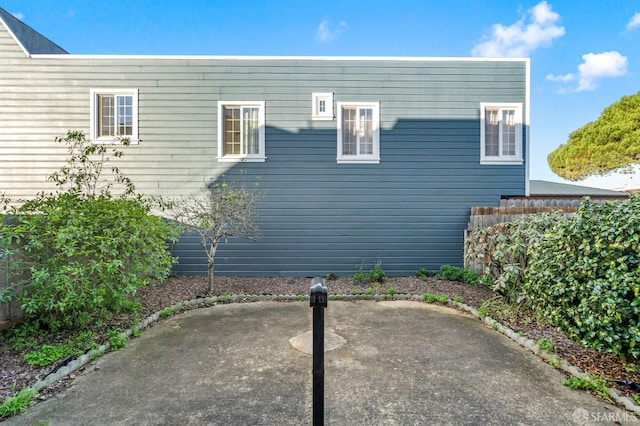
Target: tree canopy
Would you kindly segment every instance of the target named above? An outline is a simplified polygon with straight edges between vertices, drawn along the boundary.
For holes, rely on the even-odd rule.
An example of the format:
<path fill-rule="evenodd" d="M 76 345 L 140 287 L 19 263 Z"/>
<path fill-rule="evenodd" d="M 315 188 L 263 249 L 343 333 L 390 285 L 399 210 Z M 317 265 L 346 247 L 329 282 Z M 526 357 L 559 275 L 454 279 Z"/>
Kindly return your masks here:
<path fill-rule="evenodd" d="M 571 133 L 566 144 L 561 145 L 548 155 L 548 162 L 552 171 L 561 177 L 571 180 L 579 180 L 591 176 L 602 176 L 614 171 L 625 171 L 640 163 L 640 91 L 637 94 L 623 97 L 605 109 L 597 120 L 589 123 Z"/>

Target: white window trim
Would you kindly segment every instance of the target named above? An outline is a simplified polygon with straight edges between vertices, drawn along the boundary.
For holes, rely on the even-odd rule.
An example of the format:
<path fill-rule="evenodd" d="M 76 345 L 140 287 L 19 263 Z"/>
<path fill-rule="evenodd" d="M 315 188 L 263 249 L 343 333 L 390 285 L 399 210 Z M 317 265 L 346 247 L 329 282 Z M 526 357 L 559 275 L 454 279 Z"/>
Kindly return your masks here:
<path fill-rule="evenodd" d="M 330 92 L 323 93 L 315 92 L 312 95 L 312 120 L 332 120 L 335 118 L 334 111 L 334 93 Z M 319 109 L 320 100 L 324 100 L 326 103 L 326 109 L 323 113 Z"/>
<path fill-rule="evenodd" d="M 217 151 L 218 155 L 217 162 L 266 162 L 265 147 L 265 101 L 218 101 L 218 142 Z M 223 108 L 225 106 L 258 107 L 259 133 L 259 154 L 231 155 L 224 155 Z"/>
<path fill-rule="evenodd" d="M 137 144 L 139 141 L 138 104 L 138 99 L 139 89 L 120 89 L 109 88 L 105 89 L 90 89 L 90 140 L 95 143 L 114 144 L 122 143 L 119 136 L 98 137 L 97 101 L 98 95 L 132 96 L 132 123 L 133 127 L 131 136 L 126 136 L 131 144 Z"/>
<path fill-rule="evenodd" d="M 523 118 L 522 113 L 523 103 L 498 103 L 492 102 L 490 103 L 480 103 L 480 163 L 484 165 L 498 164 L 503 165 L 519 165 L 523 164 L 522 150 L 523 146 L 523 131 L 522 124 Z M 516 134 L 515 155 L 511 156 L 500 155 L 498 156 L 486 156 L 485 133 L 485 112 L 486 108 L 497 108 L 504 109 L 516 109 Z"/>
<path fill-rule="evenodd" d="M 337 164 L 347 164 L 351 163 L 358 164 L 380 164 L 380 134 L 379 130 L 380 124 L 380 102 L 337 102 Z M 343 155 L 342 151 L 343 141 L 342 131 L 343 123 L 343 107 L 365 107 L 374 109 L 372 118 L 373 124 L 373 153 L 370 155 Z"/>

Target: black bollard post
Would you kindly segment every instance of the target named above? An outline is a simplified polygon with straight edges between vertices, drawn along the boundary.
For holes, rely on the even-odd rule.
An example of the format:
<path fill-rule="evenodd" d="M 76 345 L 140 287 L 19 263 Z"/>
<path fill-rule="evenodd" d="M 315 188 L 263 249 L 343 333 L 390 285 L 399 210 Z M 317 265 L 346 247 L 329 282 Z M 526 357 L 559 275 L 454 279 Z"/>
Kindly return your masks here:
<path fill-rule="evenodd" d="M 323 278 L 315 277 L 312 281 L 312 285 L 310 291 L 310 305 L 313 309 L 313 364 L 312 368 L 313 380 L 313 426 L 319 426 L 324 424 L 324 310 L 327 306 L 327 296 L 328 292 Z"/>

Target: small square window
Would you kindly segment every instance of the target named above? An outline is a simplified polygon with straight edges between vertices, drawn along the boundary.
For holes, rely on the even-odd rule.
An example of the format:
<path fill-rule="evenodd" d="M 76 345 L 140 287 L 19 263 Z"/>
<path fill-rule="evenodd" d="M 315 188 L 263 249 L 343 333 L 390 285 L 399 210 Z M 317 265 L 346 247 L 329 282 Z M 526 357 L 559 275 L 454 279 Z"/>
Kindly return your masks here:
<path fill-rule="evenodd" d="M 138 142 L 138 89 L 91 89 L 90 92 L 90 122 L 91 140 L 99 142 L 111 143 L 116 142 L 120 139 L 127 138 L 132 142 Z"/>
<path fill-rule="evenodd" d="M 334 120 L 333 105 L 333 93 L 312 93 L 312 120 Z"/>

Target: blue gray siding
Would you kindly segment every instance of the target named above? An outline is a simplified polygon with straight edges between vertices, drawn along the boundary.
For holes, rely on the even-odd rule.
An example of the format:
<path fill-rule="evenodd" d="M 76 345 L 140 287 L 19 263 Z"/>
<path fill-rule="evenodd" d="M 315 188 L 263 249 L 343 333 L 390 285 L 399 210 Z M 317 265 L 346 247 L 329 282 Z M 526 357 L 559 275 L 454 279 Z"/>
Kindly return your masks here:
<path fill-rule="evenodd" d="M 118 164 L 144 194 L 170 196 L 197 193 L 206 183 L 226 173 L 228 180 L 244 172 L 246 182 L 258 179 L 265 196 L 259 206 L 262 237 L 257 241 L 230 240 L 218 250 L 216 273 L 230 275 L 308 276 L 328 273 L 353 274 L 356 265 L 382 260 L 384 270 L 393 275 L 413 274 L 420 266 L 435 270 L 442 264 L 462 264 L 463 234 L 472 206 L 497 206 L 501 195 L 525 195 L 526 165 L 480 165 L 480 102 L 522 102 L 527 115 L 527 60 L 322 58 L 109 57 L 73 55 L 25 55 L 0 23 L 0 55 L 9 59 L 0 63 L 0 176 L 3 191 L 15 198 L 27 198 L 40 191 L 52 189 L 45 177 L 60 166 L 66 157 L 65 149 L 52 141 L 72 128 L 89 132 L 89 89 L 94 88 L 138 88 L 140 144 L 128 147 Z M 311 121 L 311 92 L 335 92 L 335 102 L 380 101 L 380 164 L 336 164 L 336 121 Z M 266 101 L 266 163 L 231 163 L 217 162 L 217 101 Z M 173 251 L 180 258 L 177 273 L 206 273 L 206 261 L 196 239 L 185 236 Z"/>

